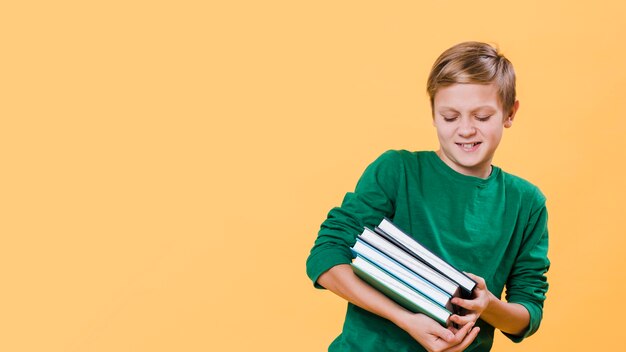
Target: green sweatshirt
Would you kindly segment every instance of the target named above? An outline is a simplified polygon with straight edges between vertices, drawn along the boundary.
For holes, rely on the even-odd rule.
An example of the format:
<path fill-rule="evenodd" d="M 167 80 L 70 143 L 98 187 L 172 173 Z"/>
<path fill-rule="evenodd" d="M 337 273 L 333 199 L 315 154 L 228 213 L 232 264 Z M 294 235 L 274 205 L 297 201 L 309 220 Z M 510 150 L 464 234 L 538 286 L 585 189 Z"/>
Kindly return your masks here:
<path fill-rule="evenodd" d="M 316 283 L 319 276 L 335 265 L 350 263 L 352 258 L 349 248 L 365 226 L 372 228 L 386 216 L 432 251 L 460 270 L 473 273 L 484 278 L 488 288 L 496 297 L 501 297 L 506 285 L 506 301 L 522 304 L 530 312 L 530 325 L 522 336 L 507 335 L 511 340 L 518 342 L 537 331 L 542 318 L 543 304 L 548 287 L 545 275 L 550 265 L 547 255 L 548 245 L 547 216 L 544 197 L 537 187 L 494 166 L 491 175 L 485 179 L 463 175 L 451 169 L 433 152 L 412 152 L 402 151 L 386 151 L 366 169 L 353 192 L 347 193 L 340 207 L 333 208 L 321 226 L 318 236 L 307 260 L 307 273 L 317 288 L 323 288 Z M 387 320 L 349 303 L 342 332 L 329 347 L 329 351 L 425 351 L 410 335 Z M 476 325 L 482 327 L 479 335 L 467 351 L 489 351 L 493 343 L 494 327 L 479 319 Z"/>

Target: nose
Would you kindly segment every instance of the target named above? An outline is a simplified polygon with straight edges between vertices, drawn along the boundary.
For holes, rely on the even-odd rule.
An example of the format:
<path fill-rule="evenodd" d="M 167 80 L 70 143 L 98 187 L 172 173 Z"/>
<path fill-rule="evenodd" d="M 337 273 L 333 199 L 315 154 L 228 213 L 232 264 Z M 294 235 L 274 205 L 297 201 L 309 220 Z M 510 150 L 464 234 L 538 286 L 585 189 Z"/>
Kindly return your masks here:
<path fill-rule="evenodd" d="M 476 133 L 476 129 L 475 128 L 474 123 L 471 118 L 461 118 L 460 120 L 460 124 L 457 131 L 460 136 L 465 137 L 469 137 L 475 134 Z"/>

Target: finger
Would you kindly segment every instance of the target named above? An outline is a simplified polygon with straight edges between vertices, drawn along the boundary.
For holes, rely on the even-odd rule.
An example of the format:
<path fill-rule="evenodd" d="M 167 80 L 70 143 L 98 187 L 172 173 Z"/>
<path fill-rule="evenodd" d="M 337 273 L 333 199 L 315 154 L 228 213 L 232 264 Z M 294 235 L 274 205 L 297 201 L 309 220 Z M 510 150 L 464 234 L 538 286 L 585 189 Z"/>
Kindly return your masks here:
<path fill-rule="evenodd" d="M 457 315 L 453 315 L 450 317 L 450 321 L 460 326 L 463 326 L 471 322 L 475 322 L 478 318 L 478 316 L 477 315 L 472 313 L 473 314 L 469 314 L 462 316 Z"/>
<path fill-rule="evenodd" d="M 446 341 L 446 345 L 440 345 L 440 350 L 446 351 L 450 348 L 458 345 L 463 342 L 465 338 L 471 330 L 475 323 L 471 323 L 466 325 L 456 332 L 454 337 L 455 338 L 450 341 Z"/>
<path fill-rule="evenodd" d="M 459 344 L 467 333 L 467 328 L 462 332 L 463 328 L 459 330 L 451 327 L 444 328 L 442 326 L 441 330 L 437 329 L 434 329 L 428 333 L 432 335 L 441 339 L 441 342 L 445 343 L 446 347 L 455 345 Z"/>
<path fill-rule="evenodd" d="M 471 330 L 459 344 L 450 348 L 445 350 L 445 352 L 457 352 L 464 351 L 475 339 L 480 331 L 480 327 L 476 327 Z"/>
<path fill-rule="evenodd" d="M 430 334 L 443 340 L 448 343 L 455 340 L 455 332 L 450 330 L 449 328 L 446 328 L 439 326 L 433 329 L 430 333 Z"/>
<path fill-rule="evenodd" d="M 469 310 L 474 310 L 474 309 L 476 306 L 473 300 L 467 300 L 456 297 L 451 300 L 451 303 L 453 303 L 453 304 L 466 309 Z"/>
<path fill-rule="evenodd" d="M 453 341 L 449 341 L 455 345 L 460 343 L 465 337 L 469 332 L 472 327 L 474 326 L 474 322 L 469 322 L 471 323 L 466 324 L 454 334 L 454 338 Z"/>

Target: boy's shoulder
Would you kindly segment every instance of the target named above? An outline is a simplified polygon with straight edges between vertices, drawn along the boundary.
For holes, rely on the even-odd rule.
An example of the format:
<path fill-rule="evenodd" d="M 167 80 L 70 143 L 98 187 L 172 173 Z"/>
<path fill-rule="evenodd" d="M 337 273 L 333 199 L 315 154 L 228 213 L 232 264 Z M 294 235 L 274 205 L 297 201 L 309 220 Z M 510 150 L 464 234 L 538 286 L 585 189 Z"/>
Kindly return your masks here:
<path fill-rule="evenodd" d="M 535 203 L 545 203 L 546 199 L 545 195 L 542 192 L 539 187 L 527 180 L 519 176 L 501 170 L 503 181 L 507 191 L 511 191 L 518 192 L 524 198 Z"/>
<path fill-rule="evenodd" d="M 430 164 L 429 161 L 435 155 L 434 151 L 413 151 L 402 149 L 389 149 L 381 154 L 371 163 L 370 167 L 387 170 L 387 172 L 396 173 L 401 172 L 401 173 L 408 169 L 412 170 L 421 168 L 425 166 L 425 164 Z"/>
<path fill-rule="evenodd" d="M 398 161 L 413 161 L 421 158 L 428 157 L 429 154 L 433 154 L 433 151 L 411 151 L 403 149 L 390 149 L 380 154 L 379 159 L 387 161 L 389 160 Z"/>

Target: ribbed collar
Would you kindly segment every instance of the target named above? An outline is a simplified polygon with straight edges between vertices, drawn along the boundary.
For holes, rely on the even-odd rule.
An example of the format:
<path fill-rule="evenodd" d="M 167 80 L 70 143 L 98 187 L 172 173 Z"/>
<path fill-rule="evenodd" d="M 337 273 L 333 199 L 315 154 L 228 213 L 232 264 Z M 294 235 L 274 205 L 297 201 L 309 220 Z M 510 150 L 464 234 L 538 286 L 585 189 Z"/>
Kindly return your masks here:
<path fill-rule="evenodd" d="M 437 155 L 435 151 L 430 151 L 426 153 L 428 161 L 434 166 L 437 171 L 454 181 L 475 185 L 486 186 L 494 182 L 498 177 L 501 171 L 499 167 L 492 165 L 492 171 L 490 175 L 485 179 L 473 176 L 464 175 L 456 171 L 451 168 Z"/>

